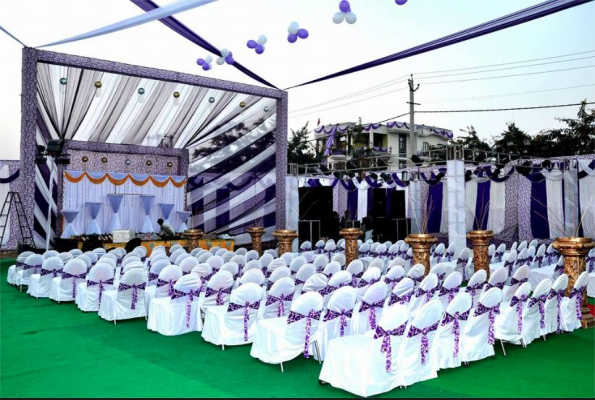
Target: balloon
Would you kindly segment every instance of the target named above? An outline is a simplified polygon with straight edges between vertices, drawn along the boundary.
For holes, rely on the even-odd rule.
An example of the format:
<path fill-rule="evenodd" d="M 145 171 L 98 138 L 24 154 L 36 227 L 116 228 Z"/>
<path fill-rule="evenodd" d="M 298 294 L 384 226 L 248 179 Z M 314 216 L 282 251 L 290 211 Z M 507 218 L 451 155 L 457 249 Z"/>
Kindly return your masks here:
<path fill-rule="evenodd" d="M 395 3 L 398 5 L 403 5 L 408 1 L 406 0 L 395 0 Z"/>
<path fill-rule="evenodd" d="M 232 65 L 236 62 L 235 61 L 232 55 L 231 54 L 229 55 L 225 58 L 225 61 L 228 63 L 226 64 Z"/>
<path fill-rule="evenodd" d="M 338 12 L 334 14 L 333 18 L 333 22 L 337 24 L 339 24 L 343 22 L 345 18 L 343 13 L 342 12 Z"/>
<path fill-rule="evenodd" d="M 299 29 L 297 34 L 299 38 L 304 39 L 308 38 L 309 34 L 309 32 L 305 29 Z"/>
<path fill-rule="evenodd" d="M 210 55 L 209 55 L 205 58 L 205 62 L 209 64 L 213 61 L 213 57 Z"/>
<path fill-rule="evenodd" d="M 345 19 L 349 24 L 354 24 L 357 20 L 357 18 L 355 14 L 351 12 L 350 12 L 346 14 Z"/>
<path fill-rule="evenodd" d="M 228 49 L 222 49 L 221 52 L 221 56 L 224 58 L 228 56 L 230 52 Z"/>
<path fill-rule="evenodd" d="M 249 40 L 247 43 L 247 47 L 251 49 L 257 48 L 255 47 L 259 44 L 257 42 L 253 40 Z"/>
<path fill-rule="evenodd" d="M 289 33 L 288 38 L 287 38 L 290 43 L 294 43 L 296 42 L 298 38 L 297 34 L 290 34 Z"/>
<path fill-rule="evenodd" d="M 258 45 L 255 50 L 256 53 L 258 54 L 262 54 L 265 50 L 264 46 L 260 45 Z"/>
<path fill-rule="evenodd" d="M 339 7 L 342 13 L 347 13 L 351 12 L 350 4 L 349 1 L 345 0 L 344 0 L 340 2 Z"/>
<path fill-rule="evenodd" d="M 259 36 L 258 40 L 258 44 L 265 45 L 267 41 L 267 37 L 264 35 L 260 35 L 262 36 Z"/>
<path fill-rule="evenodd" d="M 215 102 L 215 98 L 214 97 L 210 97 L 209 100 L 210 103 L 214 103 Z"/>
<path fill-rule="evenodd" d="M 288 32 L 292 35 L 296 35 L 299 29 L 299 24 L 296 22 L 292 22 L 289 27 Z"/>
<path fill-rule="evenodd" d="M 216 63 L 219 65 L 223 65 L 225 62 L 225 58 L 221 57 L 218 57 Z"/>
<path fill-rule="evenodd" d="M 205 64 L 205 60 L 201 58 L 198 58 L 197 60 L 197 64 L 202 66 L 203 65 Z"/>
<path fill-rule="evenodd" d="M 202 64 L 202 68 L 205 72 L 206 71 L 210 70 L 210 65 L 206 63 L 203 66 Z"/>

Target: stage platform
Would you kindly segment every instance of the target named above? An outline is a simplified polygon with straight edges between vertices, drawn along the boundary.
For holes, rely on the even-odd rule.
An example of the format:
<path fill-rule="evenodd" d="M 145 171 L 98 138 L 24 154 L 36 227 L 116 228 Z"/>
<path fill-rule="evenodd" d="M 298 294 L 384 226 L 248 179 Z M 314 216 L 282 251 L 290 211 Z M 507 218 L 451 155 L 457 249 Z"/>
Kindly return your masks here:
<path fill-rule="evenodd" d="M 164 246 L 167 250 L 175 244 L 179 244 L 186 248 L 187 248 L 187 239 L 173 239 L 171 240 L 147 240 L 141 241 L 141 245 L 147 249 L 147 256 L 150 256 L 152 249 L 158 246 Z M 203 239 L 199 241 L 199 246 L 205 250 L 209 250 L 214 247 L 224 248 L 230 251 L 234 251 L 235 244 L 235 240 L 215 239 Z M 126 243 L 103 242 L 101 245 L 105 250 L 112 248 L 125 247 Z M 82 249 L 84 242 L 82 241 L 78 241 L 77 248 Z"/>

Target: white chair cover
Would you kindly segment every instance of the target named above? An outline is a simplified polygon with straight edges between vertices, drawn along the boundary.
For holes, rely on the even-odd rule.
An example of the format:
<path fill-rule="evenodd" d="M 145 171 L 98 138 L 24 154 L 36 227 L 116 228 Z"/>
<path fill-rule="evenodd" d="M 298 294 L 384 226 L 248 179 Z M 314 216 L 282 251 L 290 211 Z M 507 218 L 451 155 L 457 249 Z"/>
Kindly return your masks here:
<path fill-rule="evenodd" d="M 225 256 L 225 254 L 229 253 L 229 250 L 228 250 L 224 248 L 220 248 L 215 254 L 215 255 L 223 257 Z"/>
<path fill-rule="evenodd" d="M 268 292 L 265 299 L 262 303 L 259 312 L 259 319 L 276 318 L 288 315 L 293 298 L 295 289 L 295 283 L 290 277 L 286 276 L 277 279 Z M 277 269 L 273 275 L 277 274 L 283 269 Z"/>
<path fill-rule="evenodd" d="M 161 271 L 166 267 L 172 264 L 170 262 L 168 259 L 160 259 L 152 264 L 149 270 L 148 279 L 149 280 L 148 284 L 151 285 L 155 285 Z"/>
<path fill-rule="evenodd" d="M 416 264 L 411 268 L 407 274 L 407 277 L 413 280 L 416 284 L 416 285 L 421 283 L 421 282 L 424 278 L 425 270 L 425 266 L 422 264 Z"/>
<path fill-rule="evenodd" d="M 565 297 L 562 301 L 562 310 L 563 318 L 562 323 L 564 332 L 565 331 L 571 332 L 581 327 L 581 321 L 582 317 L 581 308 L 582 297 L 585 290 L 586 290 L 589 279 L 589 275 L 587 271 L 584 271 L 579 277 L 575 282 L 575 283 L 569 297 Z"/>
<path fill-rule="evenodd" d="M 252 260 L 247 262 L 243 269 L 243 272 L 249 271 L 250 270 L 255 269 L 259 270 L 264 273 L 264 267 L 260 260 Z"/>
<path fill-rule="evenodd" d="M 562 313 L 561 309 L 562 303 L 568 284 L 568 277 L 566 274 L 562 274 L 553 283 L 545 304 L 545 327 L 540 330 L 541 335 L 546 335 L 553 332 L 562 333 Z"/>
<path fill-rule="evenodd" d="M 218 256 L 212 256 L 205 262 L 211 266 L 214 272 L 219 271 L 219 270 L 223 265 L 225 263 L 222 257 Z"/>
<path fill-rule="evenodd" d="M 471 312 L 472 302 L 471 296 L 467 293 L 459 293 L 448 305 L 445 309 L 445 313 L 434 337 L 432 345 L 434 350 L 433 355 L 432 362 L 436 369 L 455 368 L 461 366 L 461 359 L 460 355 L 461 349 L 460 343 L 461 339 L 461 333 L 465 326 Z"/>
<path fill-rule="evenodd" d="M 381 270 L 374 267 L 372 267 L 367 269 L 364 273 L 362 277 L 355 286 L 353 284 L 354 281 L 352 277 L 352 286 L 357 288 L 357 300 L 362 301 L 364 295 L 369 287 L 375 283 L 380 281 L 381 275 Z"/>
<path fill-rule="evenodd" d="M 242 247 L 235 250 L 236 255 L 238 255 L 245 256 L 247 252 L 247 249 Z"/>
<path fill-rule="evenodd" d="M 184 249 L 182 248 L 184 247 L 179 244 L 174 244 L 174 245 L 170 247 L 169 252 L 170 255 L 174 253 L 176 251 L 180 249 Z"/>
<path fill-rule="evenodd" d="M 117 266 L 117 258 L 116 258 L 111 255 L 106 254 L 106 255 L 101 256 L 97 262 L 97 263 L 101 263 L 109 265 L 115 270 Z M 108 256 L 112 256 L 112 257 L 108 257 Z"/>
<path fill-rule="evenodd" d="M 208 282 L 205 291 L 202 292 L 199 304 L 202 311 L 214 306 L 222 306 L 228 303 L 234 283 L 234 279 L 230 272 L 224 271 L 219 271 L 213 275 Z"/>
<path fill-rule="evenodd" d="M 257 251 L 254 250 L 250 250 L 245 254 L 247 261 L 256 260 L 260 259 L 259 258 L 259 255 Z"/>
<path fill-rule="evenodd" d="M 205 263 L 201 263 L 203 264 L 199 264 L 194 267 L 191 273 L 196 275 L 200 278 L 203 283 L 209 280 L 213 273 L 211 266 Z"/>
<path fill-rule="evenodd" d="M 341 266 L 338 262 L 334 261 L 332 261 L 326 265 L 322 272 L 325 275 L 330 278 L 333 275 L 341 270 Z"/>
<path fill-rule="evenodd" d="M 291 277 L 291 272 L 289 268 L 285 266 L 281 266 L 281 267 L 275 269 L 272 273 L 267 282 L 266 291 L 270 290 L 274 283 L 275 283 L 280 279 L 287 277 Z"/>
<path fill-rule="evenodd" d="M 49 298 L 55 301 L 61 302 L 74 301 L 76 298 L 76 288 L 78 283 L 84 280 L 87 274 L 87 267 L 83 261 L 75 259 L 67 262 L 63 269 L 62 275 L 52 279 Z"/>
<path fill-rule="evenodd" d="M 393 305 L 398 304 L 404 305 L 409 309 L 409 304 L 412 298 L 414 293 L 415 283 L 411 278 L 405 277 L 396 285 L 387 301 L 385 305 L 385 309 L 388 307 L 392 307 Z"/>
<path fill-rule="evenodd" d="M 429 273 L 422 281 L 417 289 L 415 290 L 413 299 L 411 300 L 409 308 L 412 315 L 414 315 L 427 303 L 432 299 L 435 293 L 438 288 L 438 279 L 437 275 L 433 273 Z"/>
<path fill-rule="evenodd" d="M 520 344 L 524 334 L 526 334 L 528 326 L 523 323 L 526 314 L 528 310 L 528 303 L 531 287 L 529 283 L 523 283 L 515 291 L 510 302 L 502 302 L 500 308 L 500 314 L 496 318 L 494 326 L 495 338 L 499 340 L 508 342 L 514 344 Z"/>
<path fill-rule="evenodd" d="M 182 261 L 188 258 L 190 258 L 197 261 L 196 259 L 189 254 L 184 252 L 185 253 L 180 254 L 172 263 L 176 265 L 181 265 Z"/>
<path fill-rule="evenodd" d="M 238 285 L 242 285 L 246 283 L 254 283 L 260 286 L 264 285 L 266 279 L 264 273 L 259 269 L 250 269 L 252 270 L 245 271 L 240 278 Z"/>
<path fill-rule="evenodd" d="M 329 258 L 325 255 L 320 254 L 316 257 L 313 263 L 313 264 L 316 268 L 317 272 L 321 272 L 326 266 L 329 262 Z"/>
<path fill-rule="evenodd" d="M 170 297 L 174 295 L 175 284 L 183 275 L 182 269 L 176 265 L 170 265 L 163 268 L 159 274 L 158 278 L 155 285 L 147 287 L 144 292 L 144 304 L 148 312 L 150 304 L 154 298 Z"/>
<path fill-rule="evenodd" d="M 234 280 L 238 278 L 239 276 L 239 267 L 236 263 L 232 262 L 228 262 L 228 263 L 223 264 L 219 271 L 226 271 L 231 273 L 234 278 Z"/>
<path fill-rule="evenodd" d="M 57 257 L 59 253 L 57 251 L 53 250 L 49 250 L 43 253 L 43 258 L 46 259 L 50 258 L 51 257 Z"/>
<path fill-rule="evenodd" d="M 470 294 L 472 298 L 473 304 L 473 308 L 476 305 L 482 292 L 482 290 L 486 282 L 487 278 L 487 272 L 484 270 L 479 270 L 473 274 L 470 279 L 466 287 L 460 290 Z"/>
<path fill-rule="evenodd" d="M 239 273 L 242 273 L 244 267 L 246 266 L 247 262 L 246 257 L 243 255 L 235 255 L 227 262 L 232 262 L 238 265 Z"/>
<path fill-rule="evenodd" d="M 316 273 L 316 269 L 313 264 L 304 264 L 299 270 L 295 276 L 294 281 L 295 284 L 294 299 L 296 299 L 301 295 L 303 286 L 308 279 Z"/>
<path fill-rule="evenodd" d="M 460 287 L 462 283 L 462 276 L 460 272 L 456 271 L 451 274 L 447 276 L 440 288 L 438 294 L 444 310 L 448 309 L 447 308 L 450 303 L 460 291 Z M 470 296 L 471 302 L 470 308 L 472 304 L 472 299 Z"/>
<path fill-rule="evenodd" d="M 310 251 L 309 252 L 305 252 L 301 255 L 306 259 L 307 263 L 312 263 L 314 260 L 315 256 L 314 252 Z"/>
<path fill-rule="evenodd" d="M 530 269 L 528 265 L 523 265 L 516 270 L 513 275 L 510 281 L 509 285 L 505 285 L 503 288 L 503 302 L 510 302 L 514 294 L 520 285 L 528 281 L 530 273 Z"/>
<path fill-rule="evenodd" d="M 209 259 L 214 256 L 211 253 L 207 252 L 199 256 L 198 259 L 199 263 L 206 263 L 208 259 Z"/>
<path fill-rule="evenodd" d="M 32 254 L 26 258 L 22 267 L 20 270 L 16 271 L 15 278 L 15 283 L 20 286 L 22 292 L 22 286 L 24 285 L 28 286 L 29 284 L 30 278 L 33 274 L 37 274 L 41 271 L 43 263 L 45 259 L 42 255 Z"/>
<path fill-rule="evenodd" d="M 68 252 L 74 257 L 76 257 L 83 254 L 82 250 L 78 249 L 72 249 Z M 118 250 L 117 248 L 116 250 Z"/>
<path fill-rule="evenodd" d="M 93 267 L 92 267 L 85 280 L 78 283 L 75 302 L 79 309 L 84 312 L 98 312 L 103 297 L 103 293 L 108 290 L 113 290 L 114 286 L 114 269 L 108 265 L 99 263 Z"/>
<path fill-rule="evenodd" d="M 390 288 L 385 282 L 376 282 L 368 287 L 364 294 L 361 303 L 357 304 L 353 320 L 354 333 L 362 334 L 370 330 L 375 330 L 379 320 L 381 319 L 386 298 L 390 292 Z"/>
<path fill-rule="evenodd" d="M 307 264 L 307 259 L 303 256 L 299 256 L 295 258 L 294 258 L 290 264 L 289 267 L 291 271 L 292 275 L 295 275 L 303 265 Z"/>
<path fill-rule="evenodd" d="M 302 289 L 302 293 L 310 292 L 314 291 L 319 293 L 324 291 L 328 285 L 328 279 L 324 274 L 318 273 L 311 276 L 307 279 L 303 285 Z"/>
<path fill-rule="evenodd" d="M 117 289 L 104 291 L 101 305 L 99 308 L 99 316 L 105 320 L 112 321 L 137 318 L 146 316 L 147 314 L 144 302 L 145 297 L 143 292 L 146 287 L 147 276 L 145 271 L 138 269 L 131 269 L 125 273 L 120 281 Z"/>
<path fill-rule="evenodd" d="M 291 253 L 286 253 L 279 257 L 286 261 L 286 265 L 290 265 L 294 258 L 294 255 Z"/>
<path fill-rule="evenodd" d="M 40 273 L 31 275 L 27 293 L 32 296 L 38 298 L 45 298 L 49 297 L 52 279 L 61 275 L 64 264 L 60 258 L 56 256 L 57 257 L 50 257 L 44 260 L 42 266 Z"/>
<path fill-rule="evenodd" d="M 266 268 L 266 271 L 265 276 L 270 277 L 274 270 L 275 270 L 280 267 L 287 267 L 287 263 L 285 259 L 281 258 L 276 258 L 278 259 L 274 259 Z"/>
<path fill-rule="evenodd" d="M 263 254 L 263 255 L 259 260 L 257 256 L 254 260 L 258 260 L 262 266 L 263 268 L 267 268 L 272 261 L 274 260 L 274 256 L 270 254 L 266 253 L 268 254 Z M 247 260 L 250 262 L 250 259 Z"/>
<path fill-rule="evenodd" d="M 545 329 L 545 304 L 549 293 L 552 287 L 552 282 L 548 278 L 539 283 L 528 300 L 527 309 L 523 316 L 523 333 L 522 333 L 524 344 L 527 345 L 540 336 L 541 336 L 541 328 Z"/>
<path fill-rule="evenodd" d="M 478 303 L 469 317 L 466 325 L 462 332 L 461 345 L 461 361 L 465 362 L 469 362 L 483 359 L 494 355 L 494 346 L 495 341 L 494 330 L 495 317 L 500 313 L 500 305 L 502 297 L 501 289 L 497 288 L 492 288 L 480 296 Z"/>
<path fill-rule="evenodd" d="M 405 276 L 405 271 L 403 266 L 398 264 L 390 267 L 384 277 L 384 281 L 389 287 L 390 292 Z"/>
<path fill-rule="evenodd" d="M 345 267 L 346 262 L 346 258 L 344 254 L 336 254 L 332 257 L 332 261 L 337 262 L 339 263 L 341 267 Z"/>

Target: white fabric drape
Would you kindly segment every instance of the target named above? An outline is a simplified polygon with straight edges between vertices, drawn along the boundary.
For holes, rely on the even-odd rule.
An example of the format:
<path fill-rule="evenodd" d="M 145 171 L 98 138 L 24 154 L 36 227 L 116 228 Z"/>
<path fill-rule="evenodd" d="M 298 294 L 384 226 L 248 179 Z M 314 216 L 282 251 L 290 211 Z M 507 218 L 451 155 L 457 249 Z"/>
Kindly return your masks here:
<path fill-rule="evenodd" d="M 368 207 L 368 193 L 367 189 L 358 189 L 358 196 L 357 219 L 362 222 L 363 218 L 367 217 Z"/>
<path fill-rule="evenodd" d="M 162 188 L 156 186 L 150 181 L 143 186 L 137 186 L 129 179 L 122 185 L 116 186 L 107 179 L 102 184 L 94 184 L 85 178 L 76 184 L 64 179 L 64 210 L 79 210 L 79 214 L 73 222 L 76 232 L 86 232 L 91 222 L 91 216 L 85 202 L 99 202 L 103 203 L 97 218 L 98 224 L 102 232 L 106 232 L 111 222 L 113 214 L 107 195 L 111 193 L 125 194 L 120 207 L 119 213 L 122 229 L 132 229 L 140 233 L 145 216 L 139 195 L 155 195 L 155 200 L 151 209 L 150 217 L 155 226 L 157 219 L 162 218 L 162 213 L 158 203 L 171 203 L 175 205 L 170 218 L 174 227 L 179 225 L 175 211 L 184 210 L 185 187 L 177 188 L 171 182 Z"/>
<path fill-rule="evenodd" d="M 299 211 L 299 196 L 298 179 L 295 177 L 286 177 L 286 228 L 298 231 Z M 298 241 L 295 239 L 292 248 L 292 252 L 298 252 Z"/>
<path fill-rule="evenodd" d="M 591 174 L 579 180 L 579 189 L 582 225 L 584 237 L 595 238 L 595 175 Z"/>
<path fill-rule="evenodd" d="M 543 173 L 546 178 L 547 210 L 549 225 L 550 237 L 553 238 L 564 236 L 564 225 L 563 202 L 562 192 L 564 175 L 561 171 L 556 170 L 549 173 Z"/>
<path fill-rule="evenodd" d="M 6 228 L 0 228 L 0 234 L 2 233 L 2 229 L 6 229 L 5 230 L 4 236 L 1 244 L 4 245 L 8 242 L 10 235 L 10 216 L 6 217 L 0 216 L 0 226 L 6 225 Z M 2 207 L 10 190 L 10 183 L 6 183 L 4 184 L 0 184 L 0 208 Z M 5 164 L 0 166 L 0 178 L 4 179 L 9 177 L 9 164 Z"/>
<path fill-rule="evenodd" d="M 466 230 L 469 231 L 473 230 L 473 225 L 475 218 L 475 214 L 477 198 L 478 182 L 474 180 L 472 180 L 465 183 L 465 194 L 466 216 Z"/>
<path fill-rule="evenodd" d="M 448 188 L 447 179 L 443 179 L 442 182 L 443 191 L 442 202 L 441 223 L 440 226 L 440 233 L 448 233 L 449 224 L 448 215 Z"/>
<path fill-rule="evenodd" d="M 506 206 L 505 195 L 505 188 L 506 182 L 498 182 L 492 181 L 490 185 L 490 203 L 488 220 L 487 225 L 487 230 L 492 230 L 494 234 L 499 234 L 505 229 L 505 210 Z"/>

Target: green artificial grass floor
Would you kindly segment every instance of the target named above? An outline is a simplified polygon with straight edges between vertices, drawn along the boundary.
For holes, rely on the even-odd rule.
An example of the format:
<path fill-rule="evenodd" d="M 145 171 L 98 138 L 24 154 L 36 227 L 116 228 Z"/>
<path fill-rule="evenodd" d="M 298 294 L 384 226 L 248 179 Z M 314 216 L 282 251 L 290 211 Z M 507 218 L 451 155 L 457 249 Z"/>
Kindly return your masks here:
<path fill-rule="evenodd" d="M 351 397 L 350 393 L 332 387 L 319 385 L 318 378 L 321 367 L 314 359 L 306 360 L 300 357 L 286 364 L 282 374 L 278 366 L 265 364 L 249 356 L 250 346 L 226 347 L 225 351 L 203 341 L 199 332 L 169 338 L 147 330 L 145 319 L 121 321 L 115 325 L 102 319 L 95 313 L 83 313 L 72 303 L 58 304 L 48 299 L 35 299 L 6 283 L 6 271 L 14 260 L 0 260 L 0 396 L 5 397 Z M 503 357 L 500 346 L 496 346 L 497 357 L 475 362 L 468 368 L 459 368 L 439 371 L 437 379 L 415 384 L 404 390 L 396 389 L 378 397 L 595 397 L 595 330 L 578 330 L 571 334 L 549 335 L 546 341 L 536 340 L 527 349 L 506 344 L 507 357 Z"/>

